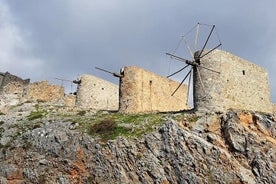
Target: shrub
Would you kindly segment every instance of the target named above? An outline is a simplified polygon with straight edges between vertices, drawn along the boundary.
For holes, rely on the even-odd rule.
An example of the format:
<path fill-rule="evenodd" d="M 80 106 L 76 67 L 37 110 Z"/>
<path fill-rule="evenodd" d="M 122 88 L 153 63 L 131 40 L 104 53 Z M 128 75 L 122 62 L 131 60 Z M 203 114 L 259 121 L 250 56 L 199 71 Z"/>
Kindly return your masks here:
<path fill-rule="evenodd" d="M 0 125 L 3 125 L 5 122 L 4 121 L 0 121 Z"/>
<path fill-rule="evenodd" d="M 44 103 L 48 101 L 41 99 L 37 99 L 37 103 Z"/>
<path fill-rule="evenodd" d="M 78 115 L 83 116 L 86 114 L 86 111 L 82 110 L 84 111 L 80 111 L 76 114 Z"/>
<path fill-rule="evenodd" d="M 89 128 L 89 133 L 92 134 L 96 133 L 97 134 L 109 134 L 116 129 L 116 125 L 114 121 L 110 119 L 106 119 L 108 120 L 103 120 L 98 123 L 97 123 L 93 125 Z"/>
<path fill-rule="evenodd" d="M 118 136 L 121 135 L 127 135 L 129 132 L 125 127 L 121 127 L 116 125 L 115 121 L 112 119 L 106 119 L 104 120 L 103 120 L 98 123 L 94 124 L 89 127 L 88 132 L 91 135 L 96 134 L 98 135 L 105 141 L 109 140 L 114 139 Z"/>
<path fill-rule="evenodd" d="M 42 118 L 45 117 L 46 113 L 46 111 L 32 111 L 27 117 L 27 118 L 29 121 Z"/>
<path fill-rule="evenodd" d="M 3 131 L 4 133 L 4 128 L 0 127 L 0 139 L 2 136 Z"/>

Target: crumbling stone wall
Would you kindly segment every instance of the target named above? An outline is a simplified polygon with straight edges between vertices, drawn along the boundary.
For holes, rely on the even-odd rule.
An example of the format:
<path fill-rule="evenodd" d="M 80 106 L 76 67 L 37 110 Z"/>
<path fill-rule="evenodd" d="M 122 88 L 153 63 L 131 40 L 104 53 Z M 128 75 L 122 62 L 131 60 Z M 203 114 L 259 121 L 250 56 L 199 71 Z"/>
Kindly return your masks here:
<path fill-rule="evenodd" d="M 30 79 L 24 80 L 18 77 L 7 72 L 2 74 L 0 71 L 0 111 L 4 110 L 12 105 L 17 105 L 24 102 L 29 101 L 39 101 L 55 103 L 57 105 L 62 105 L 68 107 L 75 107 L 76 97 L 75 95 L 64 95 L 64 88 L 58 85 L 51 85 L 48 81 L 36 82 L 30 84 Z"/>
<path fill-rule="evenodd" d="M 26 79 L 24 80 L 16 76 L 11 74 L 8 72 L 4 73 L 0 73 L 0 90 L 1 90 L 6 86 L 11 83 L 16 83 L 22 85 L 20 86 L 25 86 L 29 84 L 30 80 L 31 79 Z"/>
<path fill-rule="evenodd" d="M 64 98 L 64 105 L 67 107 L 74 107 L 76 103 L 76 96 L 72 94 L 68 94 L 70 95 L 66 95 Z"/>
<path fill-rule="evenodd" d="M 26 89 L 26 94 L 25 98 L 28 100 L 38 101 L 37 100 L 48 102 L 55 101 L 57 101 L 63 98 L 64 96 L 64 89 L 62 86 L 56 85 L 52 85 L 47 81 L 43 81 L 39 82 L 36 82 L 29 85 Z"/>
<path fill-rule="evenodd" d="M 24 92 L 24 88 L 29 84 L 30 80 L 28 79 L 24 80 L 16 76 L 11 74 L 8 72 L 4 73 L 0 73 L 0 109 L 4 108 L 6 106 L 16 105 L 20 103 Z"/>
<path fill-rule="evenodd" d="M 210 71 L 200 67 L 198 68 L 200 72 L 204 88 L 202 86 L 196 70 L 194 73 L 194 105 L 196 110 L 201 111 L 223 111 L 231 109 L 257 111 L 261 112 L 272 113 L 273 107 L 270 98 L 270 92 L 268 78 L 268 74 L 266 70 L 250 62 L 224 51 L 216 50 L 201 59 L 201 65 L 215 70 L 220 72 L 220 74 Z"/>
<path fill-rule="evenodd" d="M 80 82 L 78 85 L 76 100 L 76 106 L 84 109 L 103 110 L 118 110 L 119 104 L 119 91 L 118 86 L 112 83 L 96 77 L 94 76 L 88 75 L 84 75 L 80 78 Z"/>
<path fill-rule="evenodd" d="M 155 112 L 163 112 L 178 111 L 188 109 L 187 102 L 187 85 L 182 85 L 174 96 L 170 96 L 177 87 L 179 83 L 164 77 L 157 75 L 153 73 L 137 67 L 133 66 L 123 67 L 121 74 L 124 76 L 120 78 L 120 112 L 127 113 L 132 113 Z"/>
<path fill-rule="evenodd" d="M 31 79 L 28 79 L 24 80 L 16 76 L 11 74 L 8 72 L 4 73 L 0 73 L 0 91 L 1 93 L 10 94 L 22 94 L 23 92 L 24 87 L 25 87 L 29 84 L 30 80 Z"/>

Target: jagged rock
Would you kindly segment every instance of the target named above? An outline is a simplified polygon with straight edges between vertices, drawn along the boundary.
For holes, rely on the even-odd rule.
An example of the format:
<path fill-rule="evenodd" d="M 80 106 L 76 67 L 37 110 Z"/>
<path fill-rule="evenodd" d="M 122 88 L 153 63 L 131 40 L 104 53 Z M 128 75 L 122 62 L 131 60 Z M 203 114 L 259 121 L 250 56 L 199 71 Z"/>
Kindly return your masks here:
<path fill-rule="evenodd" d="M 195 122 L 201 126 L 196 125 L 191 129 L 180 126 L 178 122 L 171 120 L 163 124 L 151 132 L 136 138 L 119 137 L 103 143 L 100 139 L 82 132 L 78 129 L 72 128 L 72 123 L 61 118 L 52 120 L 48 119 L 41 121 L 41 127 L 30 129 L 18 137 L 14 137 L 9 146 L 0 147 L 0 182 L 5 183 L 13 182 L 32 183 L 165 183 L 266 183 L 275 183 L 276 161 L 276 146 L 271 128 L 275 127 L 275 122 L 270 119 L 268 115 L 263 115 L 255 113 L 235 112 L 228 112 L 227 114 L 219 115 L 214 114 L 210 117 L 202 116 Z M 8 115 L 0 118 L 5 119 L 5 123 L 1 125 L 6 133 L 12 134 L 8 127 L 16 124 L 17 119 L 7 118 Z M 263 125 L 264 130 L 258 129 L 258 123 Z M 196 127 L 200 127 L 201 133 Z M 270 133 L 265 135 L 264 131 Z"/>
<path fill-rule="evenodd" d="M 241 124 L 237 123 L 238 121 L 238 117 L 234 114 L 228 114 L 228 116 L 224 123 L 223 127 L 224 131 L 225 138 L 226 140 L 233 149 L 242 153 L 245 153 L 247 144 L 246 135 L 245 135 L 246 133 L 243 126 Z"/>
<path fill-rule="evenodd" d="M 271 171 L 275 170 L 275 162 L 273 163 L 268 160 L 266 156 L 261 153 L 260 153 L 256 155 L 255 156 L 251 163 L 252 171 L 253 173 L 257 178 L 258 183 L 274 183 L 276 182 L 276 178 L 275 173 L 271 173 Z"/>
<path fill-rule="evenodd" d="M 266 135 L 269 135 L 275 138 L 276 138 L 276 126 L 274 122 L 266 116 L 261 116 L 257 114 L 254 114 L 253 119 L 257 129 L 261 132 Z"/>

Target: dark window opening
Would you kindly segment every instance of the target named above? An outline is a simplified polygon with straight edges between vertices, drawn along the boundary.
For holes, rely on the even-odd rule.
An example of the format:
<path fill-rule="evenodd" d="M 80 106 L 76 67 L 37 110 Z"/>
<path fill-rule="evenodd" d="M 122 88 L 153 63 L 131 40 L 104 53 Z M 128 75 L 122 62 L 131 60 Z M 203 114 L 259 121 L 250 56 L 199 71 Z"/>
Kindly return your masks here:
<path fill-rule="evenodd" d="M 242 70 L 243 75 L 245 75 L 245 70 Z"/>
<path fill-rule="evenodd" d="M 104 88 L 101 89 L 104 90 Z"/>

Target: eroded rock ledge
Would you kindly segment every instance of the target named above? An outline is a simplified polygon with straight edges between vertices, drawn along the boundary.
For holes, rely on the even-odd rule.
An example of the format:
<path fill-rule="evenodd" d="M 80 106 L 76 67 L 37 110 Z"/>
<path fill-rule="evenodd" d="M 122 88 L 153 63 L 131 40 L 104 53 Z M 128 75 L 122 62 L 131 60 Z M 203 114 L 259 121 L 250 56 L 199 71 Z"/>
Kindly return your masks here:
<path fill-rule="evenodd" d="M 121 137 L 105 142 L 98 138 L 71 128 L 73 124 L 61 119 L 46 123 L 42 126 L 28 131 L 18 137 L 8 145 L 2 145 L 0 151 L 0 183 L 165 183 L 266 183 L 276 183 L 276 124 L 272 116 L 248 112 L 229 112 L 225 114 L 210 114 L 199 117 L 195 122 L 190 122 L 186 118 L 176 121 L 172 119 L 161 125 L 153 131 L 137 138 L 131 138 Z M 8 131 L 6 127 L 2 130 Z M 0 127 L 5 126 L 5 122 Z"/>

